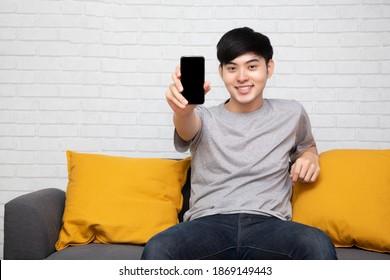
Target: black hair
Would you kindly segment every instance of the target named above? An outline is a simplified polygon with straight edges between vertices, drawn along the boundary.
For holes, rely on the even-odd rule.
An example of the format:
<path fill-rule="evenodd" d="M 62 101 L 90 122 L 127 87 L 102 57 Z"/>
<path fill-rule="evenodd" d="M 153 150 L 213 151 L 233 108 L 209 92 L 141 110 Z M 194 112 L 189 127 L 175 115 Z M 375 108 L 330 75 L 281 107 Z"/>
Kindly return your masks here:
<path fill-rule="evenodd" d="M 248 53 L 254 53 L 264 58 L 266 63 L 268 64 L 269 60 L 272 59 L 273 54 L 273 50 L 272 46 L 268 37 L 247 27 L 243 27 L 234 29 L 224 34 L 220 40 L 217 45 L 217 57 L 222 66 L 230 62 L 239 56 Z"/>

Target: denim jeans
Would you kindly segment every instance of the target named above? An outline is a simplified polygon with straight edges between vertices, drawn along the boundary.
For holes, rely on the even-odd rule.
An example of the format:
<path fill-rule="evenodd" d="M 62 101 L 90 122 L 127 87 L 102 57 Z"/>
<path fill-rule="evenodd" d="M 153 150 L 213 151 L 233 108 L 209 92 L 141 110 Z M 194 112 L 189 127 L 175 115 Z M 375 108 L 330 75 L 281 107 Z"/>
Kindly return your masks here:
<path fill-rule="evenodd" d="M 259 215 L 247 214 L 220 214 L 200 218 L 173 226 L 151 238 L 145 248 L 141 259 L 170 259 L 174 260 L 197 259 L 287 259 L 337 259 L 334 245 L 326 234 L 318 229 L 294 222 L 281 220 L 277 218 Z"/>

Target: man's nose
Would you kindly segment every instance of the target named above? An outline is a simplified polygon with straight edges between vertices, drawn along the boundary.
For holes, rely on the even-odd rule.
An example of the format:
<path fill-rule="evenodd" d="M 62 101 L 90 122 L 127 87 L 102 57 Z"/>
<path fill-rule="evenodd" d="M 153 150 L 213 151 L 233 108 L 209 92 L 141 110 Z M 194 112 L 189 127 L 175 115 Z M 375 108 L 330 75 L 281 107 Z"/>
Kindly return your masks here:
<path fill-rule="evenodd" d="M 245 69 L 241 69 L 238 71 L 238 75 L 237 79 L 239 82 L 243 82 L 247 80 L 248 79 L 246 70 Z"/>

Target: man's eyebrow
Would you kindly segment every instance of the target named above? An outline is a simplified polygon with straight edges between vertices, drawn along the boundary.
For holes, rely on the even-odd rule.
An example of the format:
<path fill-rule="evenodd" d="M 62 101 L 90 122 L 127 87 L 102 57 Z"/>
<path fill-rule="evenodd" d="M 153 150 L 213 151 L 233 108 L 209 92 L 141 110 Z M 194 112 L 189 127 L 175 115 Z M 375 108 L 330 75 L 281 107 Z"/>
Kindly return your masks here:
<path fill-rule="evenodd" d="M 232 61 L 228 62 L 225 64 L 228 65 L 230 64 L 233 65 L 237 65 L 237 63 L 235 63 Z"/>
<path fill-rule="evenodd" d="M 258 58 L 254 58 L 250 60 L 245 62 L 245 64 L 249 64 L 253 62 L 260 62 L 260 59 Z M 238 65 L 238 64 L 232 61 L 228 62 L 227 61 L 226 65 Z"/>
<path fill-rule="evenodd" d="M 253 62 L 260 62 L 260 59 L 256 58 L 254 58 L 250 60 L 245 63 L 245 64 L 249 64 Z"/>

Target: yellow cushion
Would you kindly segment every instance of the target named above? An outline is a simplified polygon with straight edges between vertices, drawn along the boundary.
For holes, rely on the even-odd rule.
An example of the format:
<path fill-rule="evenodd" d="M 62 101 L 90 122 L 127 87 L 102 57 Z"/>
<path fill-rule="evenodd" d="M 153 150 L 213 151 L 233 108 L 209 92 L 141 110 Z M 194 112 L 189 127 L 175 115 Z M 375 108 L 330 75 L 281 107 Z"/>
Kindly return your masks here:
<path fill-rule="evenodd" d="M 313 226 L 324 230 L 330 237 L 337 247 L 347 247 L 356 246 L 364 249 L 381 252 L 390 252 L 390 150 L 332 150 L 320 154 L 320 161 L 321 171 L 317 181 L 312 184 L 295 184 L 292 201 L 293 209 L 293 221 Z"/>
<path fill-rule="evenodd" d="M 92 154 L 84 154 L 67 151 L 68 167 L 68 182 L 62 228 L 55 249 L 60 250 L 69 246 L 85 244 L 92 242 L 99 243 L 121 243 L 144 244 L 154 235 L 178 222 L 178 215 L 182 206 L 182 196 L 181 191 L 186 179 L 186 174 L 190 166 L 190 158 L 179 160 L 140 158 L 131 158 Z"/>

